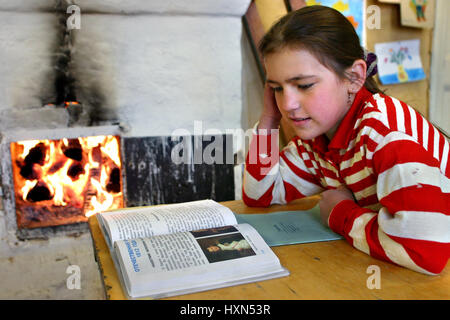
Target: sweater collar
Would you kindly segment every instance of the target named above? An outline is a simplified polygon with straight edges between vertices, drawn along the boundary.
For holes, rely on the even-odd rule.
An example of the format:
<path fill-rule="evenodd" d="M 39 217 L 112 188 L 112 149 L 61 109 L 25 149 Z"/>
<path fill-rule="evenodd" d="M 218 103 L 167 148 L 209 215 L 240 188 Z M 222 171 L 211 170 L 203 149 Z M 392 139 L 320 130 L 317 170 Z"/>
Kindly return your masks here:
<path fill-rule="evenodd" d="M 328 145 L 328 149 L 339 149 L 346 148 L 351 138 L 354 127 L 360 113 L 364 106 L 366 101 L 372 96 L 372 93 L 363 86 L 357 93 L 351 107 L 350 108 L 342 120 L 335 134 Z"/>

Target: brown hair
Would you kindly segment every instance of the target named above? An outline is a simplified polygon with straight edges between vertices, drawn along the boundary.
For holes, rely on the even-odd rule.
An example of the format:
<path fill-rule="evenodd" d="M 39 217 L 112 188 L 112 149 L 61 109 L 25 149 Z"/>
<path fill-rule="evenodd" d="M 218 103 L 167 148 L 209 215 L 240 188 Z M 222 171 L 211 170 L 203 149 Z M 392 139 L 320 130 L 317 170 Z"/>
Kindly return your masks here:
<path fill-rule="evenodd" d="M 359 38 L 352 24 L 338 11 L 329 7 L 323 6 L 316 5 L 312 6 L 307 6 L 295 11 L 293 11 L 284 16 L 274 25 L 271 28 L 261 41 L 259 45 L 259 50 L 263 57 L 278 50 L 288 47 L 308 50 L 312 54 L 326 67 L 333 71 L 341 78 L 348 78 L 345 72 L 346 69 L 352 66 L 355 60 L 360 59 L 365 60 L 364 50 L 360 44 Z M 370 92 L 375 93 L 382 92 L 371 75 L 365 81 L 364 85 Z"/>

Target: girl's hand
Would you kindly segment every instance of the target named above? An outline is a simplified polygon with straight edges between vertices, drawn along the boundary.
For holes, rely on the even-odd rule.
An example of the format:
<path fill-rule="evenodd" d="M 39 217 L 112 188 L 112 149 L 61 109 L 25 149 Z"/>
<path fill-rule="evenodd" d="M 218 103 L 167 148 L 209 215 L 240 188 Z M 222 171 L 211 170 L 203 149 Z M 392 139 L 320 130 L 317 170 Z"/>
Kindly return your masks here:
<path fill-rule="evenodd" d="M 328 226 L 328 220 L 331 213 L 334 207 L 340 202 L 344 200 L 350 200 L 355 201 L 353 194 L 350 190 L 343 186 L 340 186 L 336 189 L 324 191 L 321 195 L 321 199 L 319 202 L 321 220 L 324 225 Z"/>
<path fill-rule="evenodd" d="M 275 98 L 273 90 L 266 84 L 265 86 L 263 100 L 264 104 L 262 113 L 259 122 L 258 129 L 277 129 L 279 125 L 282 116 L 278 108 Z"/>

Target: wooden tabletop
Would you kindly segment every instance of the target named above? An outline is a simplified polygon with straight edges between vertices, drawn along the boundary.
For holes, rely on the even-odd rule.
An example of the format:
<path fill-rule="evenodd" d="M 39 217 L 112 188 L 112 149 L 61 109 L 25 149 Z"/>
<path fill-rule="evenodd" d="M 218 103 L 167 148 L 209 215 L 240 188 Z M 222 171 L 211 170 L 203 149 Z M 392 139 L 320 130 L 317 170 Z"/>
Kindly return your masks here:
<path fill-rule="evenodd" d="M 450 299 L 450 268 L 448 264 L 440 275 L 430 276 L 418 273 L 371 257 L 350 246 L 345 240 L 332 241 L 273 247 L 272 249 L 279 258 L 282 265 L 290 271 L 290 275 L 286 277 L 173 297 L 167 299 L 220 300 L 251 299 L 253 300 L 284 299 L 393 299 L 446 300 Z M 121 287 L 114 265 L 95 216 L 90 216 L 89 224 L 94 246 L 95 258 L 98 264 L 105 290 L 106 298 L 114 300 L 121 299 L 126 299 Z M 287 205 L 274 205 L 269 208 L 249 208 L 241 201 L 230 201 L 221 203 L 237 213 L 257 213 L 281 211 L 304 210 L 312 208 L 318 201 L 319 197 L 311 197 L 294 201 Z M 373 288 L 375 274 L 374 269 L 379 270 L 379 289 Z"/>

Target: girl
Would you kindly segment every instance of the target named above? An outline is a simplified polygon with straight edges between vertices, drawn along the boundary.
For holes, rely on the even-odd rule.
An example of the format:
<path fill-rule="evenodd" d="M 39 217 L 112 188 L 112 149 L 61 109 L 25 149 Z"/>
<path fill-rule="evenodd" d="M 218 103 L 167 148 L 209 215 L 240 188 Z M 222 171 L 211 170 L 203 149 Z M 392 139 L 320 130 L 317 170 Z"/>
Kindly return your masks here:
<path fill-rule="evenodd" d="M 374 54 L 366 58 L 352 24 L 336 10 L 321 6 L 309 6 L 288 14 L 275 24 L 262 40 L 259 48 L 264 60 L 267 76 L 264 94 L 264 108 L 254 132 L 247 157 L 242 199 L 248 206 L 267 206 L 275 203 L 283 204 L 295 199 L 323 192 L 319 204 L 323 222 L 336 232 L 344 236 L 351 245 L 372 256 L 427 274 L 439 274 L 446 265 L 450 251 L 450 185 L 449 142 L 424 117 L 403 102 L 381 93 L 372 77 L 376 68 L 370 63 Z M 294 131 L 296 136 L 280 153 L 276 144 L 278 140 L 277 129 L 282 118 Z"/>

